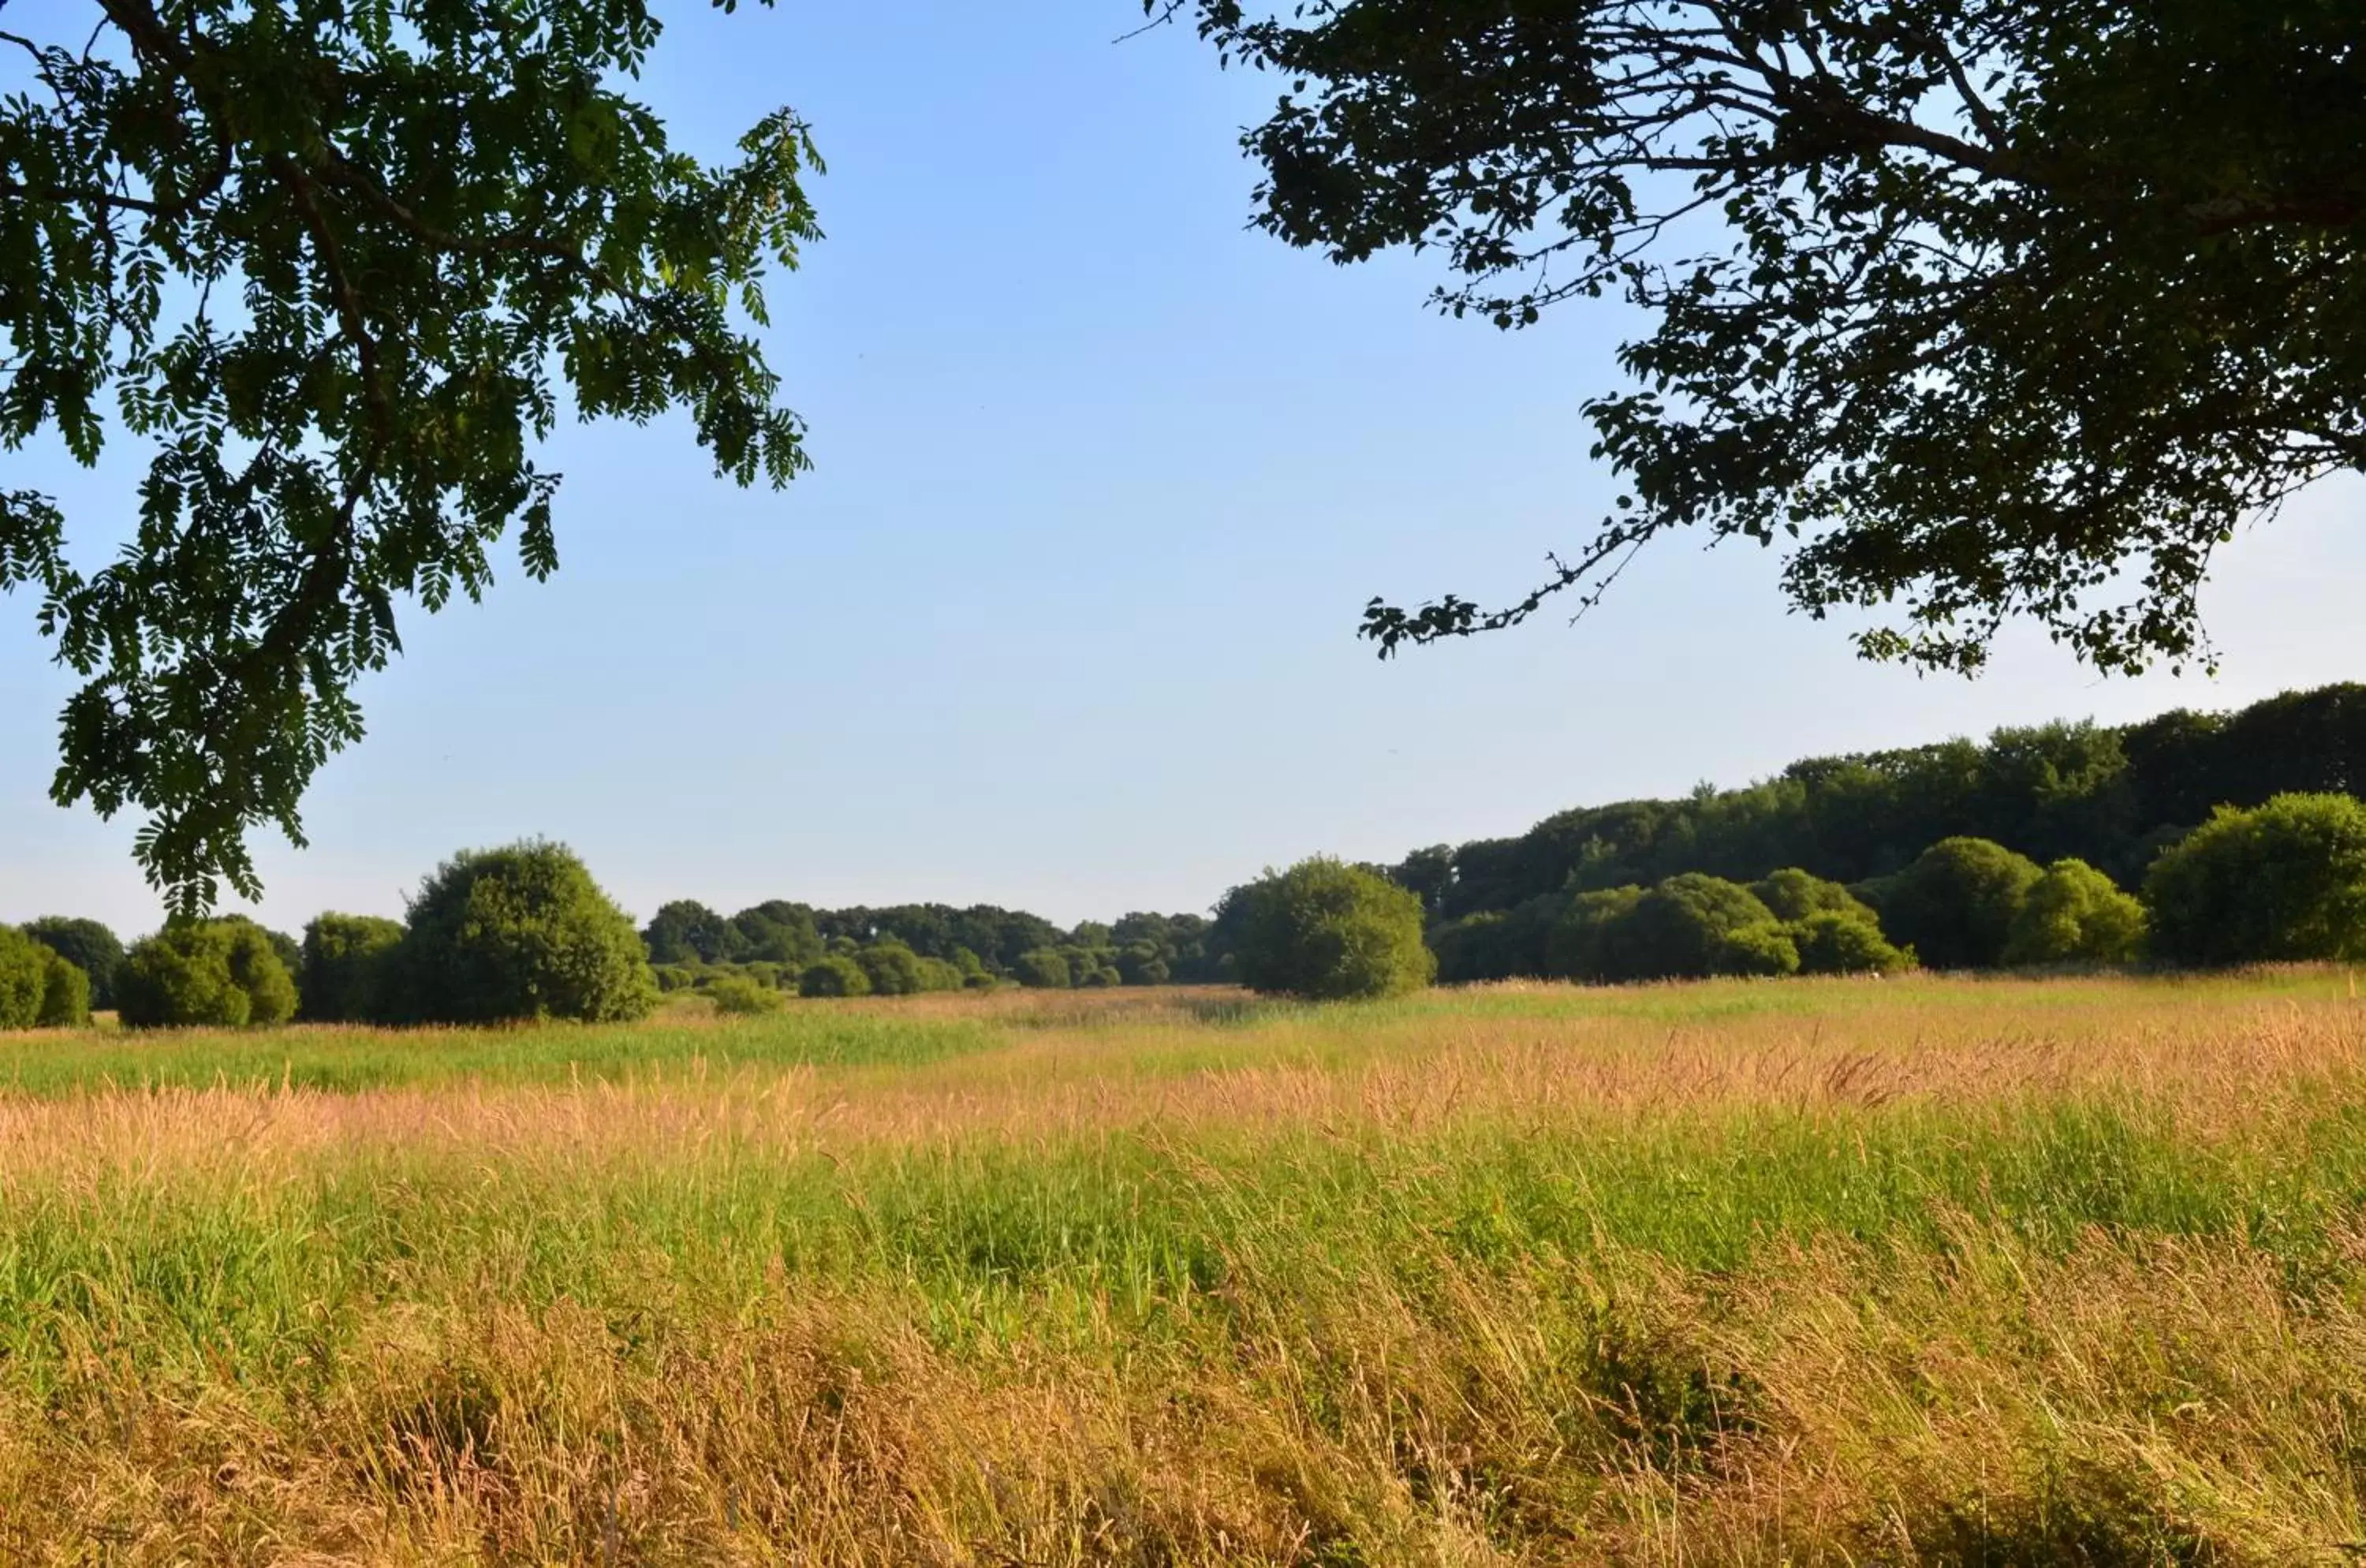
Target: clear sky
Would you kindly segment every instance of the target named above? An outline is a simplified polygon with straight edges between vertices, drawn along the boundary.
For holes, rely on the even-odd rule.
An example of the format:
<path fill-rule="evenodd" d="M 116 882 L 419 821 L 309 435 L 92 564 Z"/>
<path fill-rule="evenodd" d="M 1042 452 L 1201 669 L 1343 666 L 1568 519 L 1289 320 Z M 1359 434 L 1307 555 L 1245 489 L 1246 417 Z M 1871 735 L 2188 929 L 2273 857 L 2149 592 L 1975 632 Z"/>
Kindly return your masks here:
<path fill-rule="evenodd" d="M 2205 607 L 2224 663 L 2219 678 L 2101 682 L 2036 637 L 2016 637 L 1976 683 L 1857 663 L 1841 629 L 1785 615 L 1769 554 L 1679 540 L 1651 551 L 1581 628 L 1556 621 L 1382 664 L 1351 635 L 1366 598 L 1517 594 L 1552 547 L 1576 545 L 1611 494 L 1576 411 L 1611 378 L 1619 309 L 1576 306 L 1516 336 L 1427 314 L 1420 257 L 1342 271 L 1244 229 L 1254 176 L 1234 137 L 1270 100 L 1272 82 L 1225 73 L 1180 29 L 1114 43 L 1139 17 L 1130 0 L 1050 0 L 1022 7 L 784 0 L 776 12 L 678 7 L 644 89 L 684 144 L 711 154 L 784 101 L 813 120 L 830 170 L 816 189 L 828 239 L 773 290 L 772 360 L 810 425 L 817 470 L 782 493 L 738 491 L 709 475 L 684 425 L 569 429 L 557 441 L 562 571 L 543 586 L 512 570 L 484 604 L 407 620 L 408 656 L 361 691 L 372 735 L 325 770 L 307 805 L 310 850 L 265 845 L 265 919 L 291 930 L 324 908 L 399 915 L 404 892 L 448 852 L 540 833 L 570 841 L 637 916 L 679 896 L 732 909 L 757 900 L 1000 902 L 1069 921 L 1139 908 L 1204 909 L 1230 883 L 1314 851 L 1387 860 L 1423 843 L 1514 833 L 1560 807 L 1763 777 L 1797 756 L 1923 741 L 2058 716 L 2124 720 L 2176 705 L 2230 707 L 2291 687 L 2366 677 L 2356 596 L 2366 558 L 2357 485 L 2327 485 L 2230 547 Z M 0 599 L 0 919 L 86 913 L 136 933 L 159 913 L 128 854 L 135 826 L 48 804 L 56 712 L 67 693 L 22 597 Z M 99 561 L 125 527 L 141 465 L 127 453 L 86 475 L 39 452 L 10 457 L 7 481 L 60 494 L 80 554 Z"/>

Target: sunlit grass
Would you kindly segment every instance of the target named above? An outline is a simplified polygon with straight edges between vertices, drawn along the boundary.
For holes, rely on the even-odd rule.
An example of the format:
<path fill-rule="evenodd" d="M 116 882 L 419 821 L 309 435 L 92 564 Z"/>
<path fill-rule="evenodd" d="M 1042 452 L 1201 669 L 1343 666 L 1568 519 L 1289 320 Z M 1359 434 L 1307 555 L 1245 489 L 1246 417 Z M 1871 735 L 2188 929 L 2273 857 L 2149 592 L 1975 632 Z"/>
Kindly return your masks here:
<path fill-rule="evenodd" d="M 2224 979 L 1738 983 L 1601 991 L 1514 987 L 1320 1010 L 1202 991 L 810 1004 L 751 1021 L 675 1013 L 635 1029 L 16 1039 L 0 1049 L 0 1561 L 1236 1562 L 2309 1561 L 2366 1533 L 2366 1019 L 2346 974 L 2298 970 Z"/>

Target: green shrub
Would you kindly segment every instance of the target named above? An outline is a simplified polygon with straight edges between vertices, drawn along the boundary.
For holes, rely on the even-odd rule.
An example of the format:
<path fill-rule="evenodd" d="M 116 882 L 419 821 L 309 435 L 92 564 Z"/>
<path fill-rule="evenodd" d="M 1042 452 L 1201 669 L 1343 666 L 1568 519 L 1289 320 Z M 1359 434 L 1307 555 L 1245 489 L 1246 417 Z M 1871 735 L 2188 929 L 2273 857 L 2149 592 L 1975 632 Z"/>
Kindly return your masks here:
<path fill-rule="evenodd" d="M 778 991 L 783 989 L 787 977 L 783 964 L 772 961 L 750 961 L 741 966 L 744 978 L 763 988 Z"/>
<path fill-rule="evenodd" d="M 1626 921 L 1646 895 L 1643 887 L 1632 886 L 1586 891 L 1569 900 L 1550 930 L 1546 945 L 1546 972 L 1557 977 L 1605 984 L 1637 977 L 1633 955 L 1621 939 Z"/>
<path fill-rule="evenodd" d="M 1634 900 L 1630 909 L 1606 921 L 1603 935 L 1611 977 L 1651 979 L 1703 977 L 1720 973 L 1728 937 L 1748 927 L 1777 924 L 1771 910 L 1744 886 L 1697 873 L 1671 877 Z"/>
<path fill-rule="evenodd" d="M 1942 970 L 1994 968 L 2003 962 L 2013 922 L 2028 892 L 2044 874 L 2033 861 L 1990 840 L 1956 836 L 1933 844 L 1892 882 L 1881 904 L 1880 925 L 1893 942 L 1914 948 L 1924 964 Z"/>
<path fill-rule="evenodd" d="M 883 941 L 867 944 L 857 953 L 855 960 L 868 979 L 873 995 L 898 996 L 915 994 L 922 989 L 922 977 L 918 957 L 911 948 L 899 941 Z"/>
<path fill-rule="evenodd" d="M 1798 956 L 1800 972 L 1812 975 L 1895 974 L 1914 966 L 1914 954 L 1889 942 L 1871 915 L 1826 910 L 1812 913 L 1788 927 Z"/>
<path fill-rule="evenodd" d="M 118 978 L 118 1010 L 122 1022 L 133 1028 L 266 1026 L 286 1022 L 296 1011 L 297 987 L 265 931 L 250 920 L 233 919 L 174 925 L 132 945 Z"/>
<path fill-rule="evenodd" d="M 468 1023 L 553 1018 L 605 1022 L 644 1017 L 655 1007 L 657 989 L 639 934 L 569 849 L 535 840 L 495 850 L 463 852 L 436 870 L 412 903 L 399 955 L 397 1012 L 406 1020 Z"/>
<path fill-rule="evenodd" d="M 926 956 L 918 959 L 921 990 L 931 992 L 957 991 L 963 988 L 966 976 L 955 964 L 950 961 Z"/>
<path fill-rule="evenodd" d="M 2073 964 L 2126 964 L 2142 957 L 2147 919 L 2143 906 L 2097 869 L 2075 858 L 2055 862 L 2027 893 L 2012 924 L 2004 955 L 2007 964 L 2024 966 Z"/>
<path fill-rule="evenodd" d="M 1423 941 L 1424 908 L 1418 897 L 1381 876 L 1328 857 L 1315 857 L 1232 891 L 1226 901 L 1240 900 L 1240 942 L 1234 952 L 1242 981 L 1256 991 L 1326 999 L 1388 996 L 1419 988 L 1432 981 L 1436 961 Z"/>
<path fill-rule="evenodd" d="M 126 953 L 121 942 L 111 930 L 96 920 L 62 917 L 46 917 L 28 922 L 23 929 L 25 933 L 63 957 L 87 975 L 93 1005 L 104 1010 L 115 1007 L 115 978 Z"/>
<path fill-rule="evenodd" d="M 652 976 L 660 993 L 668 994 L 694 989 L 698 979 L 698 971 L 687 965 L 674 964 L 658 964 L 652 966 Z"/>
<path fill-rule="evenodd" d="M 1751 976 L 1784 976 L 1798 972 L 1802 960 L 1792 934 L 1783 924 L 1769 920 L 1747 924 L 1726 931 L 1720 939 L 1713 961 L 1717 974 Z"/>
<path fill-rule="evenodd" d="M 2180 964 L 2200 965 L 2366 957 L 2366 804 L 2341 795 L 2284 795 L 2251 810 L 2219 809 L 2210 821 L 2158 858 L 2145 884 L 2144 901 L 2150 914 L 2152 949 L 2157 954 Z"/>
<path fill-rule="evenodd" d="M 91 1022 L 91 982 L 84 971 L 52 950 L 45 953 L 44 985 L 36 1027 L 46 1028 L 81 1028 Z"/>
<path fill-rule="evenodd" d="M 217 923 L 228 929 L 230 940 L 228 961 L 231 980 L 249 998 L 248 1023 L 258 1028 L 287 1023 L 298 1010 L 299 994 L 292 971 L 287 967 L 287 950 L 296 945 L 278 933 L 272 932 L 252 921 L 234 917 Z"/>
<path fill-rule="evenodd" d="M 39 1026 L 51 951 L 15 928 L 0 927 L 0 1031 L 28 1030 Z"/>
<path fill-rule="evenodd" d="M 1013 965 L 1014 974 L 1022 986 L 1031 988 L 1067 988 L 1074 983 L 1067 958 L 1054 949 L 1034 949 L 1020 953 Z"/>
<path fill-rule="evenodd" d="M 871 990 L 871 983 L 863 968 L 852 959 L 840 954 L 828 954 L 816 961 L 802 972 L 798 984 L 799 995 L 807 998 L 846 998 L 867 996 Z"/>
<path fill-rule="evenodd" d="M 299 1012 L 309 1022 L 355 1022 L 377 1020 L 388 1016 L 389 971 L 404 933 L 402 924 L 387 918 L 323 913 L 307 925 L 302 942 Z"/>
<path fill-rule="evenodd" d="M 1797 867 L 1778 870 L 1751 886 L 1751 891 L 1765 905 L 1778 920 L 1788 924 L 1800 922 L 1816 914 L 1828 913 L 1856 916 L 1874 920 L 1874 911 L 1841 884 L 1820 878 Z"/>
<path fill-rule="evenodd" d="M 772 1012 L 786 1005 L 778 988 L 765 987 L 747 977 L 727 976 L 713 982 L 705 990 L 718 1012 L 728 1015 L 753 1016 Z"/>

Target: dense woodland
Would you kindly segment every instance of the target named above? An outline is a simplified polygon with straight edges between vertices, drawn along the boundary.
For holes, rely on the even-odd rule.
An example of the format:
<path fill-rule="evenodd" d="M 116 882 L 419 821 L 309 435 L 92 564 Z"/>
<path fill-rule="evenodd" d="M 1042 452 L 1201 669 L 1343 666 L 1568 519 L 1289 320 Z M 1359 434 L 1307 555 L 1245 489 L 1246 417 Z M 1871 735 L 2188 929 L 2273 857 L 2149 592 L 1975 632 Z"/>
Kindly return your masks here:
<path fill-rule="evenodd" d="M 1421 898 L 1445 947 L 1456 923 L 1480 914 L 1516 915 L 1535 901 L 1701 874 L 1746 884 L 1789 866 L 1856 888 L 1877 907 L 1883 885 L 1939 840 L 1961 836 L 1990 840 L 2041 863 L 2076 857 L 2128 888 L 2139 886 L 2157 856 L 2225 805 L 2248 807 L 2290 792 L 2358 794 L 2366 784 L 2366 686 L 2345 684 L 2282 695 L 2230 714 L 2175 711 L 2124 728 L 2067 723 L 1999 730 L 1984 744 L 1962 739 L 1911 749 L 1798 761 L 1770 780 L 1735 790 L 1701 788 L 1682 799 L 1639 800 L 1561 811 L 1515 837 L 1421 849 L 1384 872 Z"/>

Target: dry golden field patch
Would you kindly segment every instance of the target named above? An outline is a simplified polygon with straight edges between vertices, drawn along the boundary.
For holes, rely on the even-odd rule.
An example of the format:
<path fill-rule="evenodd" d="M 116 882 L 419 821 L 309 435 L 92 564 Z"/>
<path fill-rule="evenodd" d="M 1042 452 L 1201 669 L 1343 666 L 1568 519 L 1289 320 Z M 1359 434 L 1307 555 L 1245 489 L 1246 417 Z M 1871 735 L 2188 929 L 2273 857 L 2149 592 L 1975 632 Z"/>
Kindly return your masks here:
<path fill-rule="evenodd" d="M 1608 990 L 1509 987 L 1318 1010 L 1189 991 L 804 1004 L 774 1018 L 721 1021 L 682 1010 L 636 1028 L 0 1040 L 0 1561 L 34 1562 L 1113 1563 L 2338 1562 L 2366 1551 L 2366 1015 L 2346 974 L 2294 971 L 2222 979 L 1721 983 Z"/>

